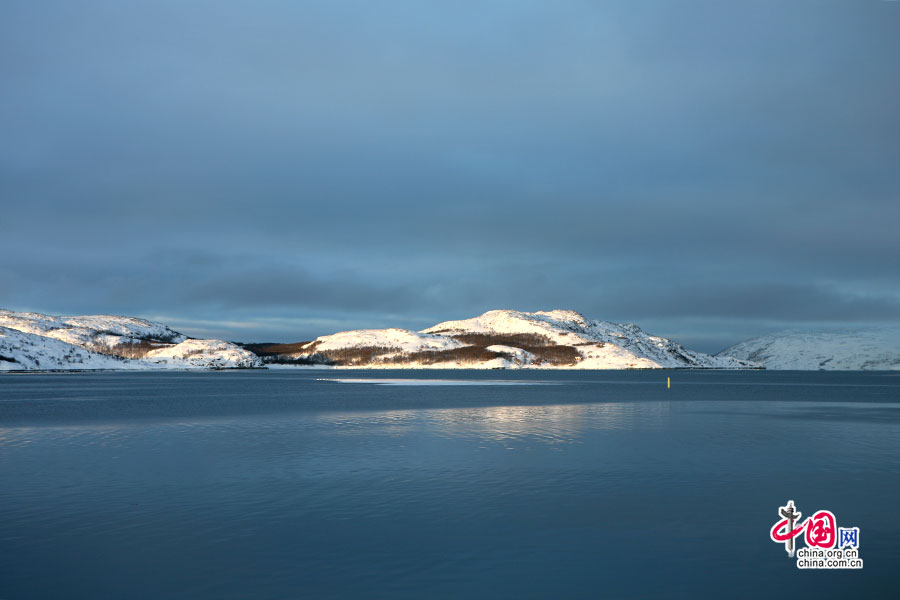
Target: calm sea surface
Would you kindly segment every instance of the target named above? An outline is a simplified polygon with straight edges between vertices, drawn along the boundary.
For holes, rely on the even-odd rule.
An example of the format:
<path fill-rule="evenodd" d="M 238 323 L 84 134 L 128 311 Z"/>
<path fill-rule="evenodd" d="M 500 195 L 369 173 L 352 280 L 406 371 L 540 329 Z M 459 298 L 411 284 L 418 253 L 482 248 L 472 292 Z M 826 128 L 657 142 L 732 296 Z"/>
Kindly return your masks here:
<path fill-rule="evenodd" d="M 411 598 L 900 597 L 900 375 L 885 373 L 713 372 L 497 372 L 292 370 L 267 372 L 0 375 L 0 599 L 59 598 Z M 805 517 L 820 509 L 832 510 L 839 526 L 859 526 L 863 571 L 801 571 L 768 533 L 788 498 Z"/>

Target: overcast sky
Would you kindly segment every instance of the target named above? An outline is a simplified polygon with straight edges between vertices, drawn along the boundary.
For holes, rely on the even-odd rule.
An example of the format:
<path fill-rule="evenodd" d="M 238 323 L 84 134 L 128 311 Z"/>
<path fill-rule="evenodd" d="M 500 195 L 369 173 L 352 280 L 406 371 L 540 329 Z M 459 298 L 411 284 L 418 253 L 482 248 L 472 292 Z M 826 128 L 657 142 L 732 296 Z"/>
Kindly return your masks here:
<path fill-rule="evenodd" d="M 716 351 L 745 337 L 778 329 L 875 326 L 900 323 L 900 1 L 525 1 L 123 2 L 4 1 L 0 21 L 0 307 L 62 314 L 113 313 L 160 319 L 188 334 L 246 341 L 298 341 L 346 328 L 395 326 L 414 329 L 496 308 L 577 310 L 592 318 L 633 322 L 699 350 Z"/>

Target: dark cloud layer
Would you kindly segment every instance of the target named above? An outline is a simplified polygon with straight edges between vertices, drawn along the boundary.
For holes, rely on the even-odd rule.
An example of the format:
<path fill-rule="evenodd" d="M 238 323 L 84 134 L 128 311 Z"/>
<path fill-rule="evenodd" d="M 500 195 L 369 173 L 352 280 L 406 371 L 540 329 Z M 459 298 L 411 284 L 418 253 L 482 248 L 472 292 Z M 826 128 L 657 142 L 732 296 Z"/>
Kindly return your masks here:
<path fill-rule="evenodd" d="M 416 2 L 119 3 L 7 2 L 0 30 L 0 306 L 66 312 L 109 312 L 164 316 L 199 334 L 286 340 L 307 338 L 345 326 L 420 326 L 496 307 L 578 309 L 594 317 L 634 321 L 713 351 L 746 334 L 778 327 L 897 323 L 900 318 L 900 152 L 899 3 L 882 2 L 573 2 L 558 6 L 540 2 L 454 3 L 435 7 Z"/>

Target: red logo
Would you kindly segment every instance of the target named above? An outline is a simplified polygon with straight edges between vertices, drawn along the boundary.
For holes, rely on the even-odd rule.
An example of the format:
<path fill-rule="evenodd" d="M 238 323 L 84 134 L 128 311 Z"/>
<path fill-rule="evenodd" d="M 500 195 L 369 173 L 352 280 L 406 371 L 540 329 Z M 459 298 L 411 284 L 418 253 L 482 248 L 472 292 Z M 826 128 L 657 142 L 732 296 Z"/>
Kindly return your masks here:
<path fill-rule="evenodd" d="M 770 531 L 770 539 L 777 543 L 783 543 L 786 551 L 790 557 L 797 556 L 796 565 L 798 569 L 863 569 L 863 562 L 859 555 L 860 531 L 859 527 L 837 527 L 835 515 L 829 510 L 820 510 L 801 522 L 801 513 L 795 509 L 794 502 L 790 499 L 785 506 L 779 507 L 778 514 L 781 519 L 773 525 Z M 795 539 L 805 531 L 806 547 L 797 549 Z"/>
<path fill-rule="evenodd" d="M 836 527 L 835 516 L 829 511 L 825 510 L 821 510 L 817 512 L 804 523 L 806 526 L 806 539 L 807 545 L 811 547 L 828 548 L 834 548 L 836 541 Z"/>

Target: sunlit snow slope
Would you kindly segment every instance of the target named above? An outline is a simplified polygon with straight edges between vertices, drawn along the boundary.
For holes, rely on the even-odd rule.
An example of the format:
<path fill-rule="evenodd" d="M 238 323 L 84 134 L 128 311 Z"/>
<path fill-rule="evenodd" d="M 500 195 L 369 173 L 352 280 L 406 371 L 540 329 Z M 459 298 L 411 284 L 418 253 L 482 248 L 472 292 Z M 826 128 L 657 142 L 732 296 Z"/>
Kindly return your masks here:
<path fill-rule="evenodd" d="M 217 340 L 192 340 L 162 324 L 135 318 L 103 315 L 66 317 L 0 310 L 0 370 L 136 369 L 140 370 L 166 368 L 249 368 L 261 366 L 260 358 L 234 344 Z"/>

